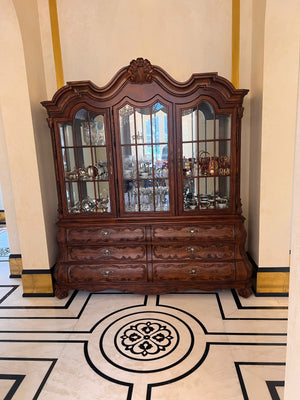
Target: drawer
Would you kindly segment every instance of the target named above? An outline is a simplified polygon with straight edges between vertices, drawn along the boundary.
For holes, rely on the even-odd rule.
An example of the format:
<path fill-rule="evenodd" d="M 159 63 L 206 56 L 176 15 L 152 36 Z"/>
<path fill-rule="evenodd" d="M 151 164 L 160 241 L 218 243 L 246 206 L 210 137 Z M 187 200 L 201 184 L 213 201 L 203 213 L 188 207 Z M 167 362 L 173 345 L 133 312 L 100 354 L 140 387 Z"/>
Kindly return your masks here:
<path fill-rule="evenodd" d="M 152 254 L 153 260 L 189 260 L 193 259 L 214 260 L 234 259 L 235 252 L 234 249 L 234 244 L 217 245 L 203 244 L 187 244 L 183 246 L 181 245 L 154 245 L 152 249 Z"/>
<path fill-rule="evenodd" d="M 153 281 L 190 281 L 194 280 L 209 281 L 214 281 L 231 280 L 235 279 L 235 263 L 231 262 L 232 263 L 199 263 L 175 264 L 170 263 L 158 264 L 153 264 Z"/>
<path fill-rule="evenodd" d="M 96 283 L 108 281 L 112 282 L 115 281 L 147 281 L 147 269 L 145 264 L 116 265 L 72 265 L 68 266 L 68 282 L 85 282 Z"/>
<path fill-rule="evenodd" d="M 186 240 L 187 241 L 195 239 L 198 240 L 211 240 L 215 239 L 222 240 L 233 240 L 235 236 L 235 228 L 233 224 L 223 225 L 216 225 L 208 224 L 204 225 L 191 225 L 165 226 L 153 227 L 152 232 L 152 236 L 153 240 L 180 241 Z"/>
<path fill-rule="evenodd" d="M 141 245 L 142 246 L 111 246 L 96 246 L 68 247 L 68 261 L 83 261 L 94 260 L 117 261 L 142 261 L 146 259 L 146 247 Z"/>
<path fill-rule="evenodd" d="M 67 239 L 68 243 L 73 244 L 98 244 L 102 242 L 108 243 L 111 242 L 145 241 L 145 228 L 143 227 L 110 226 L 106 227 L 104 226 L 100 228 L 85 228 L 67 229 Z"/>

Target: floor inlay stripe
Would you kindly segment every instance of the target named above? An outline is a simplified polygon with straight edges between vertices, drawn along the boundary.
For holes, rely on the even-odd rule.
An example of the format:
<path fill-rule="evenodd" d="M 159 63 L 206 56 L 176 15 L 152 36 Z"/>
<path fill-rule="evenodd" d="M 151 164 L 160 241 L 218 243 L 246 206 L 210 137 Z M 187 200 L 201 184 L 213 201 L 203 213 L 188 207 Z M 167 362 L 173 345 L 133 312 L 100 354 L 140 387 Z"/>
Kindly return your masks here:
<path fill-rule="evenodd" d="M 0 375 L 0 379 L 11 379 L 15 380 L 14 384 L 11 387 L 4 400 L 13 399 L 16 394 L 18 394 L 18 398 L 30 399 L 35 400 L 39 397 L 58 359 L 46 358 L 37 358 L 15 357 L 0 357 Z M 1 373 L 3 369 L 3 364 L 5 364 L 7 369 L 9 368 L 16 371 L 27 371 L 26 373 L 20 374 L 5 374 Z M 38 369 L 40 377 L 40 382 L 34 379 L 35 383 L 34 385 L 29 385 L 29 381 L 34 377 L 34 368 L 37 368 L 36 364 L 40 364 Z M 23 386 L 27 388 L 22 396 L 18 393 L 22 390 Z M 42 364 L 48 364 L 42 367 Z M 33 395 L 30 397 L 29 393 Z"/>
<path fill-rule="evenodd" d="M 280 398 L 279 396 L 276 388 L 280 387 L 284 387 L 284 381 L 266 381 L 266 383 L 270 392 L 272 399 L 273 400 L 280 400 Z"/>
<path fill-rule="evenodd" d="M 8 400 L 12 399 L 17 390 L 25 377 L 25 375 L 20 375 L 4 374 L 0 374 L 0 380 L 12 380 L 14 381 L 12 385 L 7 393 L 3 398 L 4 400 Z"/>
<path fill-rule="evenodd" d="M 276 387 L 283 387 L 285 382 L 281 381 L 264 379 L 266 380 L 264 382 L 262 378 L 269 376 L 284 376 L 284 371 L 285 363 L 275 362 L 235 362 L 236 371 L 239 378 L 244 400 L 255 400 L 255 396 L 260 396 L 258 398 L 269 398 L 272 400 L 282 400 L 283 398 L 279 397 Z M 247 372 L 246 368 L 253 369 L 253 372 L 257 374 L 257 377 L 260 376 L 260 379 L 257 379 L 256 388 L 253 385 L 249 386 L 249 383 L 245 382 L 245 377 L 242 375 L 246 376 Z M 263 372 L 264 376 L 258 374 L 260 366 Z M 261 397 L 263 392 L 264 394 L 265 397 Z"/>
<path fill-rule="evenodd" d="M 247 310 L 286 310 L 289 308 L 286 306 L 244 306 L 242 305 L 239 297 L 235 290 L 234 289 L 230 291 L 232 294 L 238 309 Z"/>

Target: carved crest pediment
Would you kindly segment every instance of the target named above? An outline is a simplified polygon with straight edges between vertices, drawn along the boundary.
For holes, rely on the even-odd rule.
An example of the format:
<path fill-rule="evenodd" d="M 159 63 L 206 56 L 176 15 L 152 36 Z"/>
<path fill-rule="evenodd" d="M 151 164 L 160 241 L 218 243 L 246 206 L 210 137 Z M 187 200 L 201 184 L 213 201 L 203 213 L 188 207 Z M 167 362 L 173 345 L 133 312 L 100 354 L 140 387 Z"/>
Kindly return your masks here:
<path fill-rule="evenodd" d="M 149 60 L 141 58 L 137 58 L 136 60 L 132 60 L 130 63 L 128 70 L 130 82 L 131 81 L 135 83 L 140 83 L 151 82 L 152 78 L 153 68 Z"/>

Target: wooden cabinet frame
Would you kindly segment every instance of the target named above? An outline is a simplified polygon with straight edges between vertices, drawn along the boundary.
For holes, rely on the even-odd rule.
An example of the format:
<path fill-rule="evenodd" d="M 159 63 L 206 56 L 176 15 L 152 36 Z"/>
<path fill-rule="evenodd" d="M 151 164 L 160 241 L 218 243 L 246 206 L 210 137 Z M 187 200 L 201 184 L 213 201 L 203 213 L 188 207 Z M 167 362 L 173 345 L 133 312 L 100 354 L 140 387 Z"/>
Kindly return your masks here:
<path fill-rule="evenodd" d="M 195 74 L 186 82 L 177 82 L 159 67 L 139 57 L 120 70 L 106 86 L 100 88 L 89 81 L 71 82 L 56 92 L 52 100 L 41 102 L 47 110 L 52 138 L 58 195 L 58 234 L 59 256 L 54 271 L 55 295 L 60 298 L 67 297 L 69 289 L 86 289 L 90 291 L 112 289 L 152 294 L 191 289 L 210 290 L 236 288 L 245 298 L 251 294 L 252 268 L 244 248 L 246 235 L 240 200 L 240 155 L 242 103 L 247 90 L 235 89 L 229 81 L 215 73 Z M 153 116 L 154 104 L 163 117 L 166 140 L 154 139 Z M 129 111 L 126 132 L 129 142 L 121 143 L 120 111 L 127 103 Z M 144 127 L 144 114 L 152 138 L 145 140 L 145 133 L 136 133 L 136 116 L 140 117 Z M 76 143 L 68 147 L 62 140 L 65 130 Z M 145 149 L 149 153 L 147 166 L 140 162 L 139 153 Z M 77 146 L 76 135 L 85 135 L 90 141 Z M 209 154 L 209 164 L 205 165 L 199 151 Z M 78 111 L 83 109 L 87 116 L 79 120 Z M 136 164 L 124 169 L 127 158 Z M 162 135 L 159 124 L 156 134 L 159 139 Z M 146 172 L 138 173 L 141 164 Z M 212 154 L 201 149 L 210 147 Z M 138 134 L 143 142 L 138 144 Z M 104 171 L 100 177 L 99 168 Z"/>

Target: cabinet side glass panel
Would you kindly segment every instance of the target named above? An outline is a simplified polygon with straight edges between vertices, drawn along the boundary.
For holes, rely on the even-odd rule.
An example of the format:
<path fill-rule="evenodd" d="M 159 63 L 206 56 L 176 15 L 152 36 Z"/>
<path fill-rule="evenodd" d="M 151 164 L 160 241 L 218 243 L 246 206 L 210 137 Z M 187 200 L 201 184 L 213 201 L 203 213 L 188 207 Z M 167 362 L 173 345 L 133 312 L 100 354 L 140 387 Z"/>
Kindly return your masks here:
<path fill-rule="evenodd" d="M 158 101 L 151 107 L 134 107 L 128 104 L 122 107 L 119 111 L 119 115 L 123 182 L 122 186 L 125 212 L 145 212 L 166 211 L 170 211 L 169 192 L 169 186 L 165 180 L 160 180 L 155 178 L 167 178 L 169 174 L 168 171 L 168 116 L 166 107 Z M 165 197 L 161 196 L 162 191 L 166 193 Z M 164 189 L 160 189 L 163 185 Z"/>
<path fill-rule="evenodd" d="M 208 102 L 201 102 L 198 106 L 182 111 L 182 164 L 183 186 L 183 207 L 184 211 L 220 208 L 229 208 L 230 204 L 230 174 L 231 152 L 231 115 L 215 115 L 213 108 Z"/>
<path fill-rule="evenodd" d="M 78 213 L 111 212 L 110 202 L 109 179 L 104 115 L 89 113 L 86 110 L 82 109 L 76 113 L 73 124 L 67 123 L 59 125 L 65 181 L 67 204 L 69 213 Z"/>

